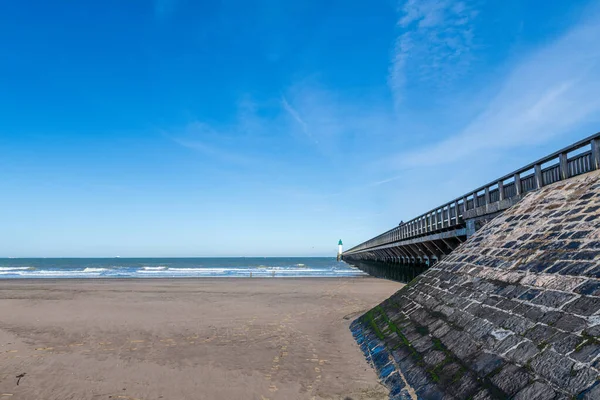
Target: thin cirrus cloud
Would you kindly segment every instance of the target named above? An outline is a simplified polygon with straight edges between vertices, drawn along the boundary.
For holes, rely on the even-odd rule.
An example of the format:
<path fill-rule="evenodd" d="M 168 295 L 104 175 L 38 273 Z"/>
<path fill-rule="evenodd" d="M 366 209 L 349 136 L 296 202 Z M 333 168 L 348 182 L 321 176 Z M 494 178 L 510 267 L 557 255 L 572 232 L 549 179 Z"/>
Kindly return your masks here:
<path fill-rule="evenodd" d="M 458 161 L 478 152 L 494 149 L 506 149 L 524 145 L 539 144 L 584 125 L 600 121 L 600 47 L 597 42 L 600 35 L 600 13 L 594 12 L 584 21 L 549 45 L 522 59 L 503 80 L 497 93 L 487 104 L 483 111 L 462 130 L 457 134 L 423 148 L 396 154 L 390 162 L 398 167 L 412 166 L 435 165 Z"/>
<path fill-rule="evenodd" d="M 389 82 L 398 103 L 403 100 L 404 87 L 410 74 L 411 80 L 416 79 L 436 88 L 447 84 L 465 74 L 469 65 L 473 36 L 473 22 L 478 13 L 465 1 L 456 2 L 451 0 L 407 0 L 401 8 L 401 17 L 398 23 L 398 27 L 401 32 L 395 42 L 394 53 L 390 73 Z"/>

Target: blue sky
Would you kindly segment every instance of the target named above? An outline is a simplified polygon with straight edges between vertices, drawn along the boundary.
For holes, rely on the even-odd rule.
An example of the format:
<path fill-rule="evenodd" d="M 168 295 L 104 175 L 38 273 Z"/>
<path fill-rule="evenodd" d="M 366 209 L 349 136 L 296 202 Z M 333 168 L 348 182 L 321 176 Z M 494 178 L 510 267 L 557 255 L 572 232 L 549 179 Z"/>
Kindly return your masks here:
<path fill-rule="evenodd" d="M 224 256 L 335 255 L 338 238 L 351 246 L 557 149 L 600 130 L 600 9 L 591 2 L 581 1 L 506 1 L 316 1 L 288 2 L 269 0 L 196 2 L 189 0 L 82 1 L 65 3 L 26 0 L 0 2 L 0 217 L 0 256 Z"/>

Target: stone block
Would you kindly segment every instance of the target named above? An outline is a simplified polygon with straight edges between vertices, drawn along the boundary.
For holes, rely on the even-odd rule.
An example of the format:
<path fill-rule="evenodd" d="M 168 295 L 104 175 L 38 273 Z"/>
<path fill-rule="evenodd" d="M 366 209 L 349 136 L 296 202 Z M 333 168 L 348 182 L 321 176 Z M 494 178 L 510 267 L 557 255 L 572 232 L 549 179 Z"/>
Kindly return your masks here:
<path fill-rule="evenodd" d="M 524 365 L 532 358 L 540 352 L 539 347 L 529 340 L 524 340 L 526 341 L 521 342 L 517 347 L 511 350 L 506 353 L 506 357 L 517 364 Z"/>
<path fill-rule="evenodd" d="M 574 362 L 566 358 L 551 350 L 547 349 L 541 353 L 530 361 L 530 365 L 533 371 L 537 374 L 560 387 L 565 387 L 569 382 L 572 377 L 571 372 L 574 365 Z"/>
<path fill-rule="evenodd" d="M 433 343 L 430 337 L 426 335 L 422 337 L 410 343 L 419 353 L 422 353 L 428 350 L 433 347 Z"/>
<path fill-rule="evenodd" d="M 433 337 L 439 338 L 443 337 L 449 333 L 452 329 L 448 324 L 445 323 L 431 333 Z"/>
<path fill-rule="evenodd" d="M 558 333 L 547 341 L 557 353 L 564 355 L 571 352 L 575 350 L 580 343 L 584 340 L 579 336 L 565 333 Z"/>
<path fill-rule="evenodd" d="M 484 389 L 475 394 L 472 398 L 472 400 L 494 400 L 494 398 L 487 389 Z"/>
<path fill-rule="evenodd" d="M 508 395 L 513 396 L 530 383 L 530 375 L 522 368 L 520 368 L 515 365 L 508 365 L 491 378 L 491 382 Z"/>
<path fill-rule="evenodd" d="M 571 372 L 571 378 L 565 388 L 568 392 L 573 393 L 579 393 L 584 390 L 590 387 L 597 381 L 598 377 L 598 373 L 587 366 L 579 370 L 573 369 Z"/>
<path fill-rule="evenodd" d="M 423 361 L 428 365 L 432 367 L 434 367 L 438 365 L 444 361 L 447 357 L 446 353 L 440 350 L 436 350 L 432 349 L 431 350 L 426 352 L 423 356 Z"/>
<path fill-rule="evenodd" d="M 523 339 L 522 338 L 515 335 L 511 335 L 498 342 L 493 346 L 493 350 L 499 354 L 502 354 L 508 351 L 519 344 L 519 343 L 523 341 Z"/>
<path fill-rule="evenodd" d="M 465 331 L 472 335 L 475 340 L 479 340 L 490 333 L 494 328 L 493 324 L 485 320 L 477 318 L 478 319 L 473 319 L 470 323 L 465 326 Z"/>
<path fill-rule="evenodd" d="M 547 307 L 556 308 L 560 307 L 567 302 L 572 300 L 576 295 L 556 291 L 552 291 L 548 290 L 540 294 L 536 297 L 530 300 L 532 303 L 540 305 Z"/>
<path fill-rule="evenodd" d="M 585 400 L 596 400 L 600 399 L 600 382 L 597 382 L 597 383 L 588 389 L 586 390 L 578 396 L 578 399 Z"/>
<path fill-rule="evenodd" d="M 517 301 L 510 299 L 503 299 L 503 300 L 499 302 L 496 306 L 498 308 L 505 311 L 510 312 L 520 305 L 521 303 Z"/>
<path fill-rule="evenodd" d="M 530 320 L 519 316 L 513 315 L 508 318 L 501 326 L 506 329 L 514 332 L 518 334 L 524 334 L 528 330 L 532 328 L 536 324 Z"/>
<path fill-rule="evenodd" d="M 584 274 L 587 270 L 594 266 L 594 263 L 585 261 L 575 261 L 571 262 L 565 262 L 565 267 L 558 272 L 559 274 L 564 275 L 580 276 Z"/>
<path fill-rule="evenodd" d="M 556 393 L 551 386 L 541 382 L 533 382 L 518 392 L 512 400 L 554 400 L 556 397 Z"/>
<path fill-rule="evenodd" d="M 580 331 L 584 328 L 586 324 L 586 320 L 582 318 L 569 314 L 563 313 L 559 319 L 554 323 L 553 327 L 569 332 L 576 332 Z"/>
<path fill-rule="evenodd" d="M 572 353 L 571 352 L 570 357 L 579 362 L 586 363 L 593 361 L 600 353 L 600 345 L 592 342 L 587 342 L 589 343 L 583 345 L 578 348 Z"/>
<path fill-rule="evenodd" d="M 533 341 L 537 345 L 543 342 L 548 342 L 554 335 L 558 333 L 557 329 L 541 324 L 537 324 L 535 327 L 526 332 L 524 336 Z"/>
<path fill-rule="evenodd" d="M 453 383 L 448 389 L 449 392 L 458 399 L 463 399 L 468 398 L 474 394 L 480 388 L 480 384 L 469 374 L 464 374 L 458 381 Z"/>
<path fill-rule="evenodd" d="M 543 316 L 536 321 L 547 325 L 554 325 L 565 313 L 555 310 L 552 310 L 545 312 Z"/>
<path fill-rule="evenodd" d="M 531 301 L 533 299 L 541 293 L 543 292 L 541 291 L 543 290 L 530 288 L 524 293 L 518 297 L 521 300 Z"/>
<path fill-rule="evenodd" d="M 600 279 L 600 266 L 598 266 L 590 269 L 583 273 L 584 276 Z"/>
<path fill-rule="evenodd" d="M 482 377 L 486 376 L 497 369 L 505 364 L 505 360 L 497 355 L 492 353 L 482 352 L 475 359 L 472 363 L 471 367 L 478 375 Z"/>
<path fill-rule="evenodd" d="M 529 306 L 529 307 L 525 313 L 524 316 L 534 322 L 538 322 L 543 318 L 545 314 L 544 310 L 537 306 Z"/>
<path fill-rule="evenodd" d="M 405 361 L 402 365 L 400 363 L 402 372 L 408 383 L 411 386 L 416 390 L 418 390 L 423 387 L 427 385 L 431 384 L 431 378 L 429 374 L 420 367 L 412 363 L 408 364 Z"/>
<path fill-rule="evenodd" d="M 597 312 L 600 308 L 600 298 L 585 296 L 580 297 L 582 298 L 577 299 L 570 303 L 566 305 L 563 309 L 564 311 L 584 316 L 589 316 Z"/>
<path fill-rule="evenodd" d="M 574 290 L 575 292 L 583 295 L 600 296 L 600 281 L 590 280 L 589 280 L 578 287 Z"/>
<path fill-rule="evenodd" d="M 559 290 L 562 291 L 569 292 L 573 291 L 573 290 L 587 279 L 580 277 L 567 276 L 559 275 L 555 275 L 553 280 L 546 285 L 545 287 L 549 289 Z"/>

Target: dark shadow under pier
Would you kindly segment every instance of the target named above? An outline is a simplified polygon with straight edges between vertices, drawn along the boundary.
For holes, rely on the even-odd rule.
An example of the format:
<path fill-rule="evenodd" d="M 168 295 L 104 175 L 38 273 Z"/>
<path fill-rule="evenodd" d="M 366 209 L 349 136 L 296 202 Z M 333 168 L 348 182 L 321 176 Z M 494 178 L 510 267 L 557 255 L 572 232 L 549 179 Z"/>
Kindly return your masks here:
<path fill-rule="evenodd" d="M 394 263 L 388 263 L 369 261 L 347 261 L 347 263 L 356 267 L 374 277 L 383 278 L 392 280 L 404 283 L 408 283 L 422 273 L 426 271 L 428 267 L 425 265 L 410 265 Z"/>

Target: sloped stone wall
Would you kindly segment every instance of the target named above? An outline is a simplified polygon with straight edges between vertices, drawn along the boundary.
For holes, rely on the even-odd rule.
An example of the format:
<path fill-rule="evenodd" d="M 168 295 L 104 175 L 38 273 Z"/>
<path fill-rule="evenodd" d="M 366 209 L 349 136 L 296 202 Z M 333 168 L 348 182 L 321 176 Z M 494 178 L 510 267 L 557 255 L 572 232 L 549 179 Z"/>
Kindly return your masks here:
<path fill-rule="evenodd" d="M 377 358 L 374 365 L 395 396 L 416 396 L 422 399 L 556 399 L 600 399 L 600 172 L 594 172 L 552 185 L 528 195 L 519 203 L 489 223 L 449 256 L 352 324 L 352 332 L 373 362 L 373 350 Z"/>

